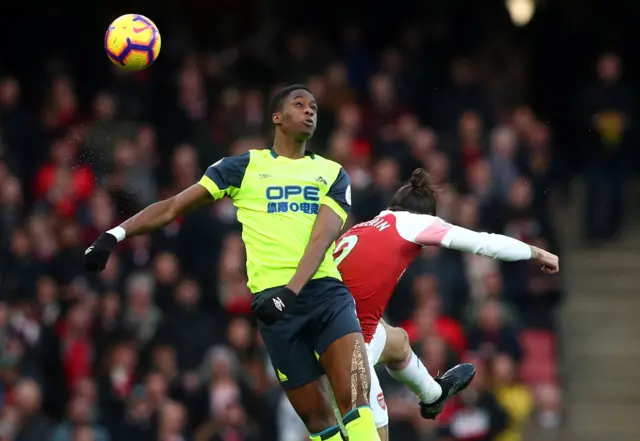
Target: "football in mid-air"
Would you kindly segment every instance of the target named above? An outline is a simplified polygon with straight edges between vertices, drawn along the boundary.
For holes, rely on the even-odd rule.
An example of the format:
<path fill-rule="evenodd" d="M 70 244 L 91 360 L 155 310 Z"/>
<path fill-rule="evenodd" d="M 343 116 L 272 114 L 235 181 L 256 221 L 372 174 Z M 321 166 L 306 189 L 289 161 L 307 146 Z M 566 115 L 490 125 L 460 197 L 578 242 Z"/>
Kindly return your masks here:
<path fill-rule="evenodd" d="M 136 71 L 145 69 L 152 65 L 158 56 L 161 48 L 161 37 L 156 25 L 147 17 L 137 14 L 126 14 L 113 21 L 105 34 L 104 45 L 108 58 L 117 66 L 125 70 Z"/>

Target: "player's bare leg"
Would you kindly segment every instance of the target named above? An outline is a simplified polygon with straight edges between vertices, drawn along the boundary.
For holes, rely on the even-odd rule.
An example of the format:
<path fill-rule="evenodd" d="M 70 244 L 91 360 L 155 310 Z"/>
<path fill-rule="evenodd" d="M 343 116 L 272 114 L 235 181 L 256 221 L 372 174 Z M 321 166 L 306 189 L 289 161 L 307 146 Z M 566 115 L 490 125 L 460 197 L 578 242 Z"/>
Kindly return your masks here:
<path fill-rule="evenodd" d="M 388 426 L 382 426 L 384 427 L 377 428 L 378 435 L 380 439 L 380 441 L 388 441 Z"/>
<path fill-rule="evenodd" d="M 324 352 L 319 359 L 325 371 L 334 395 L 335 402 L 342 417 L 349 441 L 378 441 L 379 437 L 375 427 L 373 415 L 369 403 L 370 375 L 366 349 L 362 333 L 351 333 L 333 342 Z"/>
<path fill-rule="evenodd" d="M 467 363 L 458 365 L 448 371 L 441 376 L 433 378 L 429 373 L 417 355 L 412 351 L 407 333 L 401 328 L 391 327 L 381 319 L 380 322 L 385 329 L 387 337 L 385 346 L 379 362 L 385 364 L 388 372 L 394 379 L 403 383 L 416 394 L 420 401 L 421 413 L 424 418 L 433 419 L 441 412 L 445 401 L 467 387 L 475 375 L 475 370 L 473 366 Z"/>
<path fill-rule="evenodd" d="M 305 424 L 311 435 L 311 440 L 336 441 L 341 441 L 340 429 L 329 400 L 328 394 L 321 380 L 317 380 L 297 388 L 285 391 L 287 396 L 293 407 Z"/>
<path fill-rule="evenodd" d="M 384 327 L 386 334 L 386 342 L 378 364 L 388 364 L 400 363 L 406 360 L 410 356 L 412 351 L 409 340 L 408 335 L 404 329 L 390 326 L 382 319 L 378 322 Z"/>

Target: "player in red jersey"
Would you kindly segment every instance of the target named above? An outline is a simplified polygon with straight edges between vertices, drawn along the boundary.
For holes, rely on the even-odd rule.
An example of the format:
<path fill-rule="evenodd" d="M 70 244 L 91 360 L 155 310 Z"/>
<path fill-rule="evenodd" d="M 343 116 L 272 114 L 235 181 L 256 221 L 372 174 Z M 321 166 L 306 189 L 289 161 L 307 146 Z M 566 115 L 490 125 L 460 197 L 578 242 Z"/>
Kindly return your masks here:
<path fill-rule="evenodd" d="M 423 169 L 416 169 L 408 183 L 399 189 L 392 198 L 390 207 L 371 220 L 355 225 L 337 241 L 334 256 L 345 283 L 355 299 L 358 316 L 362 329 L 371 366 L 381 362 L 393 378 L 406 384 L 420 399 L 421 414 L 424 418 L 433 419 L 441 412 L 445 401 L 467 386 L 476 372 L 471 364 L 458 365 L 439 377 L 433 378 L 410 347 L 407 334 L 403 329 L 389 326 L 381 318 L 398 281 L 409 265 L 420 253 L 424 246 L 440 246 L 505 261 L 534 260 L 540 264 L 543 271 L 553 273 L 559 270 L 558 256 L 503 235 L 476 232 L 450 224 L 435 216 L 436 210 L 435 192 L 428 175 Z M 371 383 L 370 402 L 382 441 L 387 439 L 388 416 L 383 394 L 374 369 L 371 369 Z"/>

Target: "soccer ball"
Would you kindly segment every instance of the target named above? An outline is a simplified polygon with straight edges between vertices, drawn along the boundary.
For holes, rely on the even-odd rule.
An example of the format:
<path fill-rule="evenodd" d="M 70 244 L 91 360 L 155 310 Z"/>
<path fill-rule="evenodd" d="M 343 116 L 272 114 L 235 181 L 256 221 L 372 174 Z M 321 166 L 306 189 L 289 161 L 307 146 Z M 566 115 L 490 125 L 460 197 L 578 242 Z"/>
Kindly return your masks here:
<path fill-rule="evenodd" d="M 145 69 L 152 65 L 158 56 L 161 46 L 161 37 L 155 24 L 147 17 L 137 14 L 126 14 L 113 21 L 105 34 L 104 45 L 107 56 L 115 65 L 125 70 L 136 71 Z"/>

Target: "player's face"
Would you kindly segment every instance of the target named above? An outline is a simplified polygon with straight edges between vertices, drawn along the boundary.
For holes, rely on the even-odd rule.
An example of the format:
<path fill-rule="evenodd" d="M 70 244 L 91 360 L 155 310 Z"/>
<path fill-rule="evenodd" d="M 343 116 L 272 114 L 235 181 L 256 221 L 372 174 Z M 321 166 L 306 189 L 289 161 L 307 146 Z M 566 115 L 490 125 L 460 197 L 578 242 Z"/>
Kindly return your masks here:
<path fill-rule="evenodd" d="M 283 104 L 280 114 L 280 121 L 282 130 L 286 133 L 304 135 L 307 139 L 311 137 L 316 129 L 317 121 L 317 104 L 312 94 L 305 90 L 292 91 Z"/>

